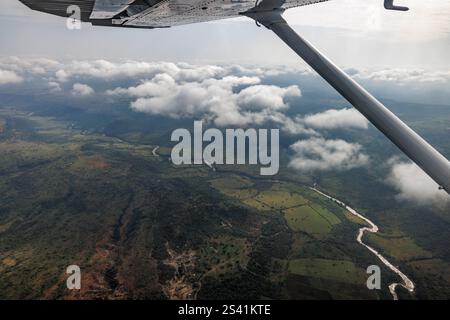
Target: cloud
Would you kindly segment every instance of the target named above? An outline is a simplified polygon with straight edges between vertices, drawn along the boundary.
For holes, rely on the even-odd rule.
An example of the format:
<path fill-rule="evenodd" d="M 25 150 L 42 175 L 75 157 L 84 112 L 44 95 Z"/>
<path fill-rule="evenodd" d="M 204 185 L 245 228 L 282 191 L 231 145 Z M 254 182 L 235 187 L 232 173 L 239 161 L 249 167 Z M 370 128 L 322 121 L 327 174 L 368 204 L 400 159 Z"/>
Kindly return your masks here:
<path fill-rule="evenodd" d="M 321 129 L 353 128 L 366 129 L 368 128 L 368 120 L 360 113 L 356 109 L 352 108 L 345 108 L 339 110 L 335 109 L 331 109 L 324 112 L 311 115 L 308 115 L 303 118 L 303 123 L 314 128 Z"/>
<path fill-rule="evenodd" d="M 351 74 L 355 79 L 359 79 L 377 81 L 382 81 L 399 83 L 416 82 L 420 83 L 431 82 L 439 82 L 441 83 L 450 82 L 450 71 L 448 70 L 434 71 L 422 69 L 412 68 L 408 69 L 402 68 L 390 68 L 388 69 L 377 70 L 363 69 L 359 70 L 355 69 L 351 69 Z"/>
<path fill-rule="evenodd" d="M 85 60 L 81 61 L 58 61 L 49 59 L 8 57 L 0 59 L 0 69 L 10 78 L 14 73 L 17 81 L 26 79 L 34 81 L 43 80 L 47 84 L 50 92 L 61 92 L 63 83 L 73 86 L 72 95 L 89 95 L 99 90 L 81 84 L 88 83 L 100 84 L 103 88 L 108 83 L 127 83 L 121 87 L 112 87 L 104 92 L 108 95 L 122 95 L 130 98 L 130 107 L 137 111 L 177 118 L 185 117 L 198 118 L 211 121 L 218 126 L 232 125 L 237 126 L 261 125 L 266 123 L 275 124 L 287 133 L 295 135 L 302 134 L 319 137 L 319 130 L 355 128 L 360 129 L 367 129 L 368 121 L 354 108 L 332 109 L 315 114 L 300 116 L 290 113 L 290 104 L 303 95 L 300 89 L 297 85 L 289 86 L 274 85 L 272 77 L 296 75 L 315 77 L 310 70 L 302 68 L 289 68 L 283 66 L 217 65 L 197 65 L 184 63 L 132 61 Z M 450 77 L 450 72 L 444 70 L 438 72 L 410 69 L 391 69 L 375 70 L 353 69 L 349 71 L 354 77 L 373 81 L 442 81 Z"/>
<path fill-rule="evenodd" d="M 235 125 L 239 126 L 258 125 L 265 123 L 274 123 L 287 133 L 296 135 L 301 134 L 312 136 L 320 136 L 316 129 L 357 128 L 364 129 L 368 128 L 368 121 L 354 109 L 329 110 L 318 114 L 314 114 L 303 117 L 287 116 L 291 100 L 302 96 L 300 88 L 296 85 L 285 87 L 273 85 L 260 84 L 267 75 L 287 73 L 293 71 L 278 66 L 272 70 L 261 68 L 250 68 L 236 65 L 226 66 L 198 66 L 182 63 L 177 64 L 153 63 L 154 70 L 162 71 L 143 81 L 137 85 L 126 88 L 119 87 L 105 91 L 106 95 L 126 95 L 135 99 L 129 104 L 134 111 L 167 116 L 172 118 L 195 117 L 212 121 L 219 126 Z M 297 70 L 302 74 L 310 75 L 309 70 Z M 64 71 L 63 78 L 68 77 Z"/>
<path fill-rule="evenodd" d="M 125 61 L 89 60 L 60 61 L 44 58 L 27 58 L 11 56 L 12 57 L 0 57 L 0 70 L 12 71 L 20 76 L 26 74 L 37 76 L 41 75 L 59 82 L 81 82 L 85 79 L 93 79 L 109 81 L 124 79 L 150 79 L 159 74 L 168 74 L 178 82 L 186 82 L 201 81 L 213 78 L 217 79 L 229 76 L 244 76 L 265 78 L 284 75 L 307 76 L 316 76 L 309 68 L 278 65 L 263 66 L 243 65 L 197 65 L 182 62 L 178 63 L 153 61 L 153 62 L 129 60 Z M 420 83 L 445 83 L 450 82 L 450 70 L 446 69 L 434 70 L 429 70 L 417 68 L 386 68 L 382 69 L 364 68 L 351 68 L 346 71 L 356 79 L 373 81 L 394 82 L 402 84 L 411 82 Z"/>
<path fill-rule="evenodd" d="M 172 63 L 153 63 L 129 61 L 121 63 L 116 63 L 104 60 L 97 60 L 93 61 L 74 61 L 57 71 L 55 75 L 59 81 L 66 81 L 70 78 L 79 76 L 106 79 L 112 79 L 120 77 L 133 77 L 160 72 L 164 70 L 168 72 L 174 72 L 178 69 L 176 65 Z"/>
<path fill-rule="evenodd" d="M 346 170 L 367 165 L 369 161 L 369 157 L 361 152 L 361 145 L 354 143 L 350 143 L 340 139 L 332 140 L 327 140 L 321 137 L 314 137 L 307 140 L 301 140 L 295 143 L 290 147 L 295 153 L 288 166 L 301 171 L 316 170 Z"/>
<path fill-rule="evenodd" d="M 21 83 L 23 80 L 23 78 L 12 71 L 4 70 L 0 69 L 0 85 L 9 84 L 14 84 Z"/>
<path fill-rule="evenodd" d="M 119 88 L 105 92 L 109 95 L 128 95 L 137 99 L 131 102 L 131 107 L 136 111 L 168 116 L 173 118 L 190 117 L 199 117 L 213 122 L 219 126 L 233 125 L 244 126 L 251 124 L 261 125 L 266 122 L 273 122 L 281 125 L 286 124 L 286 131 L 298 133 L 306 130 L 301 123 L 297 123 L 280 112 L 289 108 L 288 99 L 302 96 L 298 86 L 291 86 L 284 88 L 272 85 L 261 85 L 259 76 L 228 76 L 191 81 L 180 80 L 167 73 L 161 73 L 135 87 Z M 186 80 L 186 74 L 181 78 Z M 194 74 L 190 72 L 190 78 Z"/>
<path fill-rule="evenodd" d="M 55 72 L 55 77 L 62 82 L 67 81 L 72 78 L 89 77 L 99 79 L 111 80 L 125 77 L 130 78 L 141 76 L 142 77 L 152 77 L 157 74 L 162 73 L 167 74 L 180 81 L 197 81 L 224 75 L 228 72 L 222 67 L 213 65 L 208 65 L 196 66 L 185 63 L 157 62 L 141 62 L 137 61 L 115 62 L 104 60 L 95 60 L 93 61 L 75 61 L 63 66 Z"/>
<path fill-rule="evenodd" d="M 77 83 L 73 85 L 72 91 L 71 91 L 74 96 L 88 96 L 94 94 L 94 90 L 89 86 L 84 84 Z"/>
<path fill-rule="evenodd" d="M 289 97 L 300 97 L 301 93 L 300 89 L 296 86 L 290 86 L 286 88 L 282 88 L 277 86 L 259 85 L 246 88 L 239 92 L 237 99 L 237 103 L 242 107 L 250 110 L 259 109 L 271 109 L 276 110 L 287 109 L 288 105 L 285 103 L 284 98 Z"/>
<path fill-rule="evenodd" d="M 132 97 L 142 97 L 161 96 L 170 95 L 176 87 L 176 83 L 174 78 L 167 74 L 158 74 L 151 80 L 143 82 L 136 87 L 122 88 L 117 88 L 113 90 L 107 90 L 105 94 L 112 95 L 128 95 Z"/>
<path fill-rule="evenodd" d="M 56 70 L 55 76 L 57 81 L 62 82 L 66 82 L 70 76 L 69 75 L 65 70 L 61 69 L 57 71 Z"/>
<path fill-rule="evenodd" d="M 85 77 L 108 80 L 139 77 L 151 78 L 160 73 L 166 73 L 178 81 L 187 82 L 200 81 L 212 78 L 220 78 L 229 75 L 266 77 L 286 74 L 307 75 L 313 75 L 309 69 L 282 66 L 260 67 L 250 67 L 234 65 L 225 66 L 211 65 L 196 65 L 185 63 L 132 61 L 114 62 L 105 60 L 81 61 L 73 61 L 69 63 L 62 64 L 56 61 L 48 59 L 20 59 L 12 56 L 7 63 L 20 70 L 25 68 L 37 72 L 44 70 L 53 71 L 57 80 L 63 82 L 75 78 Z M 375 81 L 406 82 L 450 82 L 450 70 L 429 70 L 414 68 L 388 68 L 375 70 L 371 69 L 347 69 L 354 78 Z"/>
<path fill-rule="evenodd" d="M 411 201 L 420 204 L 436 203 L 437 202 L 441 203 L 445 202 L 450 204 L 450 196 L 443 190 L 439 190 L 437 183 L 432 180 L 426 173 L 415 164 L 411 162 L 399 162 L 395 159 L 391 159 L 388 163 L 391 167 L 391 171 L 387 181 L 389 184 L 399 191 L 397 199 L 401 201 Z"/>
<path fill-rule="evenodd" d="M 56 69 L 62 65 L 58 61 L 50 59 L 44 58 L 24 58 L 13 56 L 8 57 L 0 57 L 0 68 L 5 69 L 19 73 L 29 73 L 42 74 L 56 70 Z"/>
<path fill-rule="evenodd" d="M 50 92 L 54 93 L 59 92 L 63 91 L 62 90 L 60 84 L 57 82 L 52 81 L 48 82 L 48 85 Z"/>

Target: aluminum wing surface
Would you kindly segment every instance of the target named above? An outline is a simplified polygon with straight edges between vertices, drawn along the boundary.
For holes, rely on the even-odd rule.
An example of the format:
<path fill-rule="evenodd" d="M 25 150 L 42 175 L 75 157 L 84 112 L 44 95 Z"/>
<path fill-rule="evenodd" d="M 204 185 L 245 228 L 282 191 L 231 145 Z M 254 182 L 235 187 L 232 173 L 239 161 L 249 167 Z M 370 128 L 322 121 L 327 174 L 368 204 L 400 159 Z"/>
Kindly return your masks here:
<path fill-rule="evenodd" d="M 124 22 L 125 26 L 143 27 L 147 26 L 154 27 L 175 26 L 179 25 L 203 22 L 230 18 L 237 17 L 253 8 L 258 1 L 252 0 L 179 0 L 173 1 L 169 0 L 165 0 L 141 13 L 140 13 Z M 290 0 L 286 1 L 279 1 L 276 6 L 286 9 L 320 2 L 328 0 Z"/>
<path fill-rule="evenodd" d="M 111 19 L 125 10 L 135 1 L 133 0 L 96 0 L 94 4 L 92 12 L 90 16 L 91 19 Z"/>
<path fill-rule="evenodd" d="M 266 2 L 262 0 L 19 0 L 32 9 L 57 15 L 67 17 L 67 8 L 71 5 L 77 5 L 81 8 L 82 20 L 86 22 L 90 22 L 94 25 L 101 25 L 138 28 L 161 28 L 217 20 L 237 17 L 257 6 L 265 6 Z M 323 2 L 329 0 L 278 0 L 270 4 L 278 8 L 286 9 Z"/>

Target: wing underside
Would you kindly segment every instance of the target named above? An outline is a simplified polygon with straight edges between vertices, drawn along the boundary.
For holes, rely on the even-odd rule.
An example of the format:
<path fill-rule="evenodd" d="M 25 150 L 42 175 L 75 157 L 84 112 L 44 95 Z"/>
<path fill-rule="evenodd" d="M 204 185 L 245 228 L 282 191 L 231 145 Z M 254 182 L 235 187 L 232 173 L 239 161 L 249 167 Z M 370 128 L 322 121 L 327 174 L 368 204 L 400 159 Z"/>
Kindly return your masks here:
<path fill-rule="evenodd" d="M 125 25 L 138 27 L 143 26 L 157 27 L 172 26 L 194 23 L 210 21 L 223 19 L 237 17 L 243 13 L 254 8 L 258 1 L 252 0 L 210 0 L 205 1 L 179 0 L 173 1 L 169 0 L 165 0 L 141 13 L 125 22 Z M 286 9 L 324 1 L 325 0 L 289 0 L 285 1 L 279 1 L 279 6 Z"/>
<path fill-rule="evenodd" d="M 71 5 L 77 5 L 81 8 L 82 20 L 97 25 L 108 25 L 121 27 L 152 28 L 168 27 L 237 17 L 257 6 L 269 5 L 272 7 L 286 9 L 323 2 L 329 0 L 277 0 L 273 1 L 259 0 L 19 0 L 32 9 L 56 15 L 67 17 L 67 8 Z"/>

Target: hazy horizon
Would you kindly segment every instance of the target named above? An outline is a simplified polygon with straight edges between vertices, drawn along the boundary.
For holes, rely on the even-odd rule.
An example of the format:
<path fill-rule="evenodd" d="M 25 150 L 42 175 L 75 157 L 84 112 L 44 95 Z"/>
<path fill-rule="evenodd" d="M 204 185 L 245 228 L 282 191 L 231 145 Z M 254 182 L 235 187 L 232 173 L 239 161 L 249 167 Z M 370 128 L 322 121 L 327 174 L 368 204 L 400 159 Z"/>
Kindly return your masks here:
<path fill-rule="evenodd" d="M 225 20 L 206 24 L 197 24 L 157 30 L 135 30 L 99 27 L 93 27 L 85 22 L 79 31 L 67 31 L 64 18 L 32 11 L 16 0 L 3 0 L 0 5 L 0 38 L 4 44 L 0 49 L 0 56 L 28 56 L 64 59 L 129 59 L 179 61 L 202 63 L 240 63 L 301 65 L 302 61 L 266 28 L 257 28 L 253 22 L 244 18 Z M 288 10 L 284 17 L 303 35 L 337 63 L 346 67 L 411 67 L 437 70 L 447 68 L 450 63 L 450 3 L 442 0 L 429 2 L 415 0 L 401 1 L 412 9 L 407 13 L 384 11 L 381 0 L 371 0 L 364 2 L 353 0 L 334 0 L 327 2 Z"/>

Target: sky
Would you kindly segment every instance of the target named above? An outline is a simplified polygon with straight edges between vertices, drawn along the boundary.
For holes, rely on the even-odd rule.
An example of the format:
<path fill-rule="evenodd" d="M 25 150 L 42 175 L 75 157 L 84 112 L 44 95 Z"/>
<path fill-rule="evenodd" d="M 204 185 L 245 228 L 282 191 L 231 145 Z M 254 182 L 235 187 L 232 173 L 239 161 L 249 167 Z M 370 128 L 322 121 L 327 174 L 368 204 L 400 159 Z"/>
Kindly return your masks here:
<path fill-rule="evenodd" d="M 299 172 L 326 172 L 347 171 L 356 168 L 370 171 L 380 166 L 384 174 L 378 175 L 377 180 L 396 189 L 395 197 L 400 201 L 409 201 L 423 205 L 431 204 L 442 205 L 450 204 L 450 197 L 416 165 L 400 157 L 402 153 L 385 139 L 379 147 L 389 151 L 381 160 L 367 139 L 367 135 L 375 134 L 367 119 L 343 100 L 336 100 L 335 93 L 321 82 L 316 74 L 310 70 L 285 66 L 246 67 L 239 64 L 227 65 L 132 61 L 115 62 L 107 60 L 82 60 L 64 61 L 44 58 L 0 57 L 0 105 L 10 107 L 33 101 L 33 108 L 41 109 L 44 104 L 55 107 L 59 115 L 63 106 L 80 108 L 97 114 L 101 113 L 128 112 L 161 119 L 202 120 L 209 126 L 220 128 L 278 128 L 282 134 L 283 151 L 289 160 L 288 166 Z M 396 68 L 372 71 L 353 68 L 351 75 L 366 87 L 373 89 L 376 96 L 380 95 L 403 99 L 399 92 L 429 98 L 437 91 L 447 98 L 441 101 L 448 104 L 450 93 L 450 72 L 429 72 Z M 437 121 L 438 129 L 428 136 L 439 142 L 441 147 L 446 145 L 444 122 L 448 122 L 448 111 L 443 113 L 444 105 L 433 107 L 435 118 L 444 113 L 447 118 Z M 424 119 L 430 119 L 427 105 L 423 105 Z M 446 151 L 446 157 L 450 156 L 448 148 L 437 148 Z"/>
<path fill-rule="evenodd" d="M 223 62 L 254 64 L 302 64 L 298 57 L 269 31 L 264 28 L 257 28 L 253 22 L 243 18 L 157 30 L 135 30 L 99 27 L 83 24 L 82 30 L 70 31 L 65 28 L 65 19 L 29 10 L 17 0 L 1 0 L 0 5 L 0 56 L 27 56 L 75 59 L 137 59 L 146 60 L 183 61 L 199 63 L 214 63 Z M 418 67 L 437 70 L 449 67 L 450 59 L 450 1 L 442 0 L 401 0 L 398 4 L 408 5 L 411 9 L 408 13 L 383 10 L 382 0 L 333 0 L 326 2 L 289 10 L 284 15 L 297 31 L 340 65 L 346 67 Z"/>
<path fill-rule="evenodd" d="M 326 136 L 325 132 L 347 128 L 364 131 L 369 129 L 368 121 L 347 105 L 330 105 L 328 110 L 306 115 L 291 114 L 290 103 L 302 98 L 304 87 L 310 81 L 314 82 L 316 77 L 299 58 L 268 30 L 256 27 L 253 21 L 242 18 L 156 30 L 146 30 L 99 27 L 83 24 L 82 30 L 67 30 L 65 19 L 30 10 L 16 0 L 0 0 L 0 94 L 29 87 L 38 87 L 51 97 L 63 96 L 68 99 L 82 99 L 86 104 L 117 99 L 125 99 L 133 111 L 168 117 L 188 117 L 206 119 L 218 126 L 248 126 L 274 123 L 283 131 L 300 139 L 290 147 L 293 155 L 289 165 L 296 170 L 348 170 L 358 167 L 371 167 L 371 160 L 360 143 Z M 409 12 L 391 12 L 383 9 L 382 0 L 334 0 L 327 2 L 286 11 L 285 18 L 301 34 L 339 65 L 345 68 L 351 76 L 382 98 L 449 105 L 450 88 L 450 0 L 413 0 L 397 2 L 412 8 Z M 385 181 L 397 189 L 399 200 L 448 201 L 448 196 L 414 164 L 392 159 Z M 302 86 L 270 83 L 269 78 L 303 76 Z M 410 176 L 420 182 L 411 187 Z"/>

